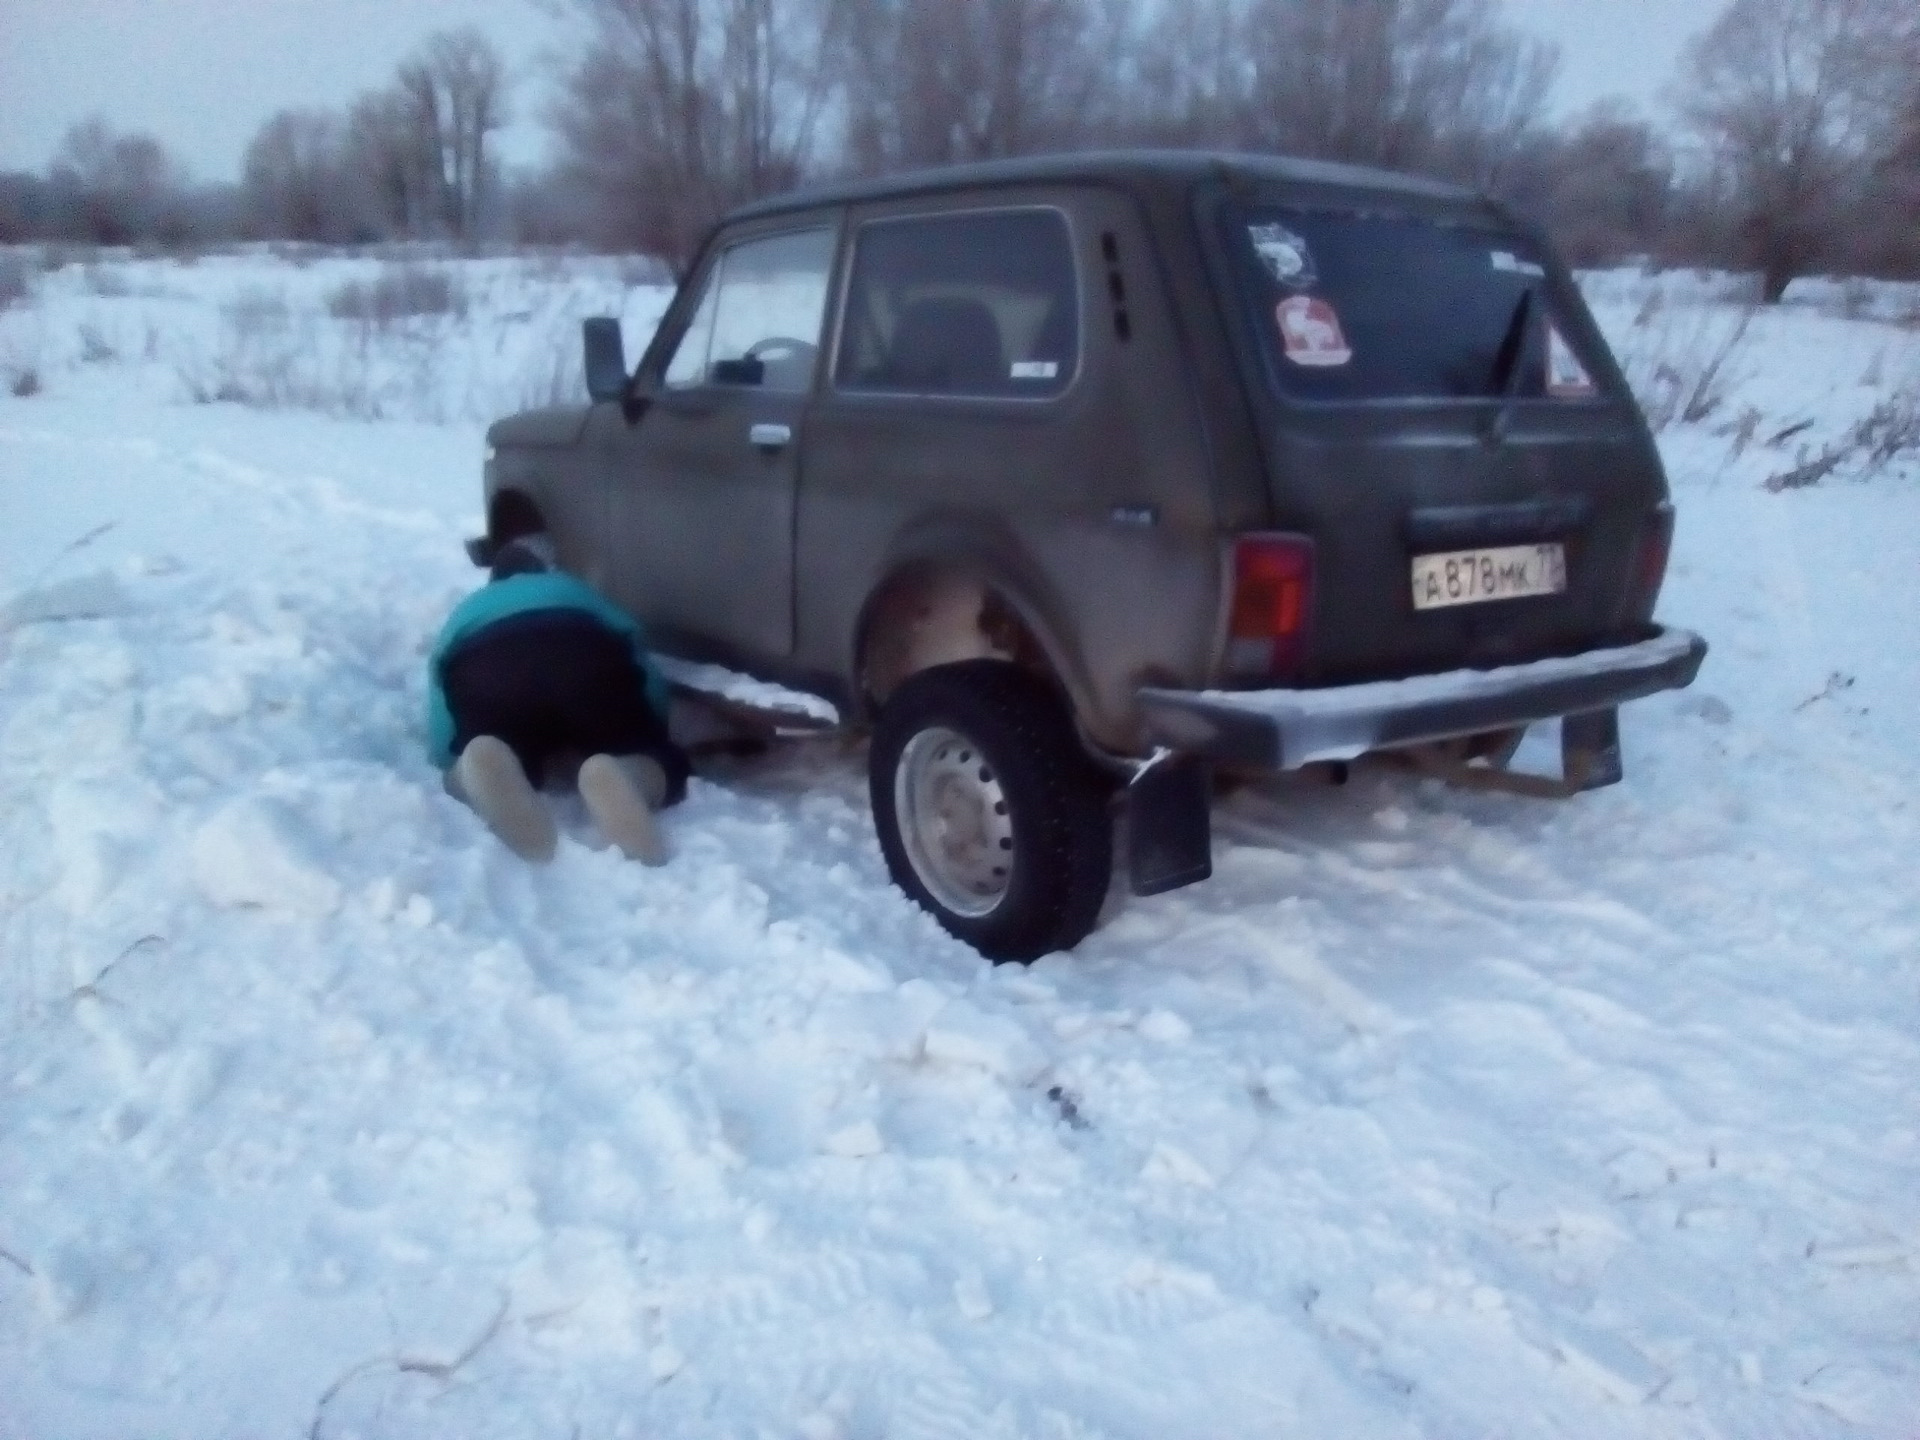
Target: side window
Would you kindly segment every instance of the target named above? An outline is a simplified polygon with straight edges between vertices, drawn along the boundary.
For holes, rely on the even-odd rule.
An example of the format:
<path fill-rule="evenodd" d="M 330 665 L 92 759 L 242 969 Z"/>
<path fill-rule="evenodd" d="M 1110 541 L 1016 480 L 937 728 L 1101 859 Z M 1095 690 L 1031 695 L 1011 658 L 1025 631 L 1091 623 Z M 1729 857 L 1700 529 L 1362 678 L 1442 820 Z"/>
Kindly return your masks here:
<path fill-rule="evenodd" d="M 839 389 L 859 392 L 1037 398 L 1059 394 L 1071 382 L 1079 359 L 1079 307 L 1069 232 L 1064 217 L 1053 210 L 1025 209 L 877 221 L 864 225 L 858 239 L 835 375 Z"/>
<path fill-rule="evenodd" d="M 726 250 L 711 268 L 693 318 L 667 365 L 663 380 L 669 388 L 715 385 L 755 387 L 763 390 L 800 393 L 812 387 L 835 243 L 835 231 L 817 228 L 743 242 Z"/>

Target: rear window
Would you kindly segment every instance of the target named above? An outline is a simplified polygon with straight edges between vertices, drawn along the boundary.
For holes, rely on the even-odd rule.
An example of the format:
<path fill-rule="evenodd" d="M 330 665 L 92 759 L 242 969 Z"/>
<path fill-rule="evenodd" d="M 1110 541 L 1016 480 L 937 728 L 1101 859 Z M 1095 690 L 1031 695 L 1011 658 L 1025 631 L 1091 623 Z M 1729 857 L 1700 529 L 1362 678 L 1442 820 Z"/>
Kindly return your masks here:
<path fill-rule="evenodd" d="M 835 379 L 843 391 L 1046 399 L 1070 384 L 1079 358 L 1078 295 L 1069 234 L 1063 215 L 1051 210 L 1022 209 L 875 221 L 863 227 L 858 236 Z"/>
<path fill-rule="evenodd" d="M 1260 208 L 1226 211 L 1227 236 L 1276 382 L 1287 395 L 1313 400 L 1539 397 L 1586 399 L 1598 394 L 1590 363 L 1571 342 L 1548 297 L 1543 256 L 1520 236 L 1404 216 Z"/>

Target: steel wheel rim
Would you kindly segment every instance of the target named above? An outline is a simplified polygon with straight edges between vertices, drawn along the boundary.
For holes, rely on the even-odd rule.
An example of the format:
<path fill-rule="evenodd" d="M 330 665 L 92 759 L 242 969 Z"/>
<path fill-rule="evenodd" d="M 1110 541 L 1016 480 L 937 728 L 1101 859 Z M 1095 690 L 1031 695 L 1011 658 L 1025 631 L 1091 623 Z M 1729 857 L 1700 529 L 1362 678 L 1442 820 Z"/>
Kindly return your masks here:
<path fill-rule="evenodd" d="M 989 915 L 1004 899 L 1011 881 L 1014 857 L 1011 809 L 996 772 L 975 743 L 952 729 L 932 726 L 913 735 L 894 766 L 894 799 L 901 837 L 916 875 L 940 906 L 967 919 Z"/>

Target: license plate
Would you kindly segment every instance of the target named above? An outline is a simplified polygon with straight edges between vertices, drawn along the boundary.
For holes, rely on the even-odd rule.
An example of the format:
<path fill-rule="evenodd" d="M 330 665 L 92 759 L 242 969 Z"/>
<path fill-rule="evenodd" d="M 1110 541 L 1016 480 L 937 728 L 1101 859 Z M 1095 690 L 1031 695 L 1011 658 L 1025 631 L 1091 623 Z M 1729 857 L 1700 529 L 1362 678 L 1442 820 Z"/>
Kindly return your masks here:
<path fill-rule="evenodd" d="M 1421 555 L 1412 558 L 1412 591 L 1415 610 L 1421 610 L 1564 592 L 1567 586 L 1564 547 L 1558 542 Z"/>

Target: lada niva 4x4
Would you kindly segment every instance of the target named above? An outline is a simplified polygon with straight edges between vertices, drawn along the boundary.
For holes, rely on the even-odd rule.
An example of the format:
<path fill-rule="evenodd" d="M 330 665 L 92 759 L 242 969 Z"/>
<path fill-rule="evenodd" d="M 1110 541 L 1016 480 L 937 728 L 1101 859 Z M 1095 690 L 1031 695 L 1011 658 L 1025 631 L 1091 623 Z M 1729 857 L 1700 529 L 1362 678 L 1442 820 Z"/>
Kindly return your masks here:
<path fill-rule="evenodd" d="M 1646 425 L 1574 282 L 1541 233 L 1475 193 L 1423 179 L 1282 158 L 1142 152 L 1064 156 L 962 167 L 781 197 L 735 211 L 715 229 L 632 371 L 613 320 L 586 321 L 588 405 L 523 412 L 491 427 L 485 478 L 487 533 L 468 546 L 476 563 L 527 536 L 642 620 L 661 650 L 829 699 L 847 724 L 870 728 L 871 808 L 891 876 L 954 933 L 995 959 L 1023 959 L 1075 944 L 1093 927 L 1109 887 L 1118 815 L 1135 892 L 1166 891 L 1210 874 L 1208 804 L 1216 774 L 1300 770 L 1381 750 L 1463 783 L 1574 793 L 1621 778 L 1617 706 L 1692 681 L 1707 648 L 1697 636 L 1651 622 L 1674 526 L 1665 477 Z M 1506 765 L 1527 725 L 1560 720 L 1562 775 L 1517 776 Z"/>

